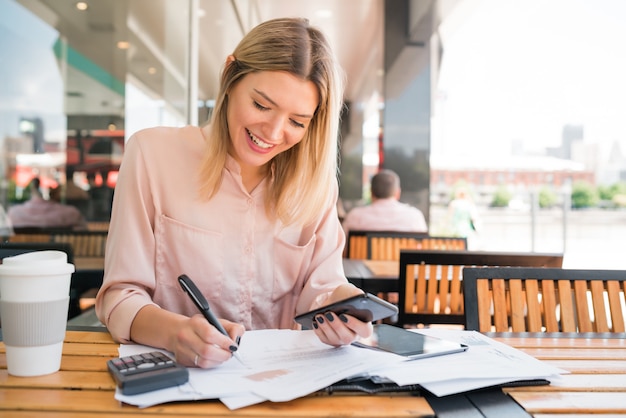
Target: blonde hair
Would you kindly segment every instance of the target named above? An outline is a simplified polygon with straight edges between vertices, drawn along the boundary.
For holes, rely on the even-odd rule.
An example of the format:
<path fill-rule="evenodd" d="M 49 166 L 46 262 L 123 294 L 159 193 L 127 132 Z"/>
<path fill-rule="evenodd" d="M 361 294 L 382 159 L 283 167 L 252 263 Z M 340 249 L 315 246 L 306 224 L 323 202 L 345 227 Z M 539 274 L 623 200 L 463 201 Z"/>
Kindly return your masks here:
<path fill-rule="evenodd" d="M 227 120 L 228 93 L 238 81 L 250 73 L 262 71 L 286 71 L 300 78 L 314 83 L 319 93 L 319 104 L 302 141 L 288 150 L 279 154 L 271 161 L 272 175 L 265 198 L 265 206 L 268 216 L 274 216 L 285 224 L 297 223 L 305 225 L 313 221 L 328 203 L 330 190 L 336 190 L 330 185 L 337 182 L 338 164 L 338 142 L 340 113 L 343 105 L 344 77 L 325 37 L 321 31 L 310 26 L 306 18 L 281 18 L 264 22 L 252 29 L 242 40 L 233 52 L 235 59 L 223 69 L 207 142 L 207 148 L 201 168 L 201 195 L 211 199 L 219 189 L 230 143 Z"/>

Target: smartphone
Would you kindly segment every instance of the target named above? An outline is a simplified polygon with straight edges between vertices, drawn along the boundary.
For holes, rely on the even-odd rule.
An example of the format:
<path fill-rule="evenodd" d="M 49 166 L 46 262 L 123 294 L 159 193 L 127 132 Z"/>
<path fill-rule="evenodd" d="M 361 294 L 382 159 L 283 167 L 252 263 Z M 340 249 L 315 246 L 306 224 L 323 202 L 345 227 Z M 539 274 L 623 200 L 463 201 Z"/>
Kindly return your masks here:
<path fill-rule="evenodd" d="M 317 315 L 331 311 L 338 315 L 343 314 L 350 315 L 364 322 L 371 322 L 390 317 L 398 313 L 398 308 L 394 305 L 369 293 L 364 293 L 319 308 L 297 316 L 295 317 L 295 321 L 302 325 L 302 329 L 312 329 L 313 318 Z"/>
<path fill-rule="evenodd" d="M 366 339 L 362 339 L 352 344 L 360 347 L 376 349 L 397 354 L 411 359 L 415 359 L 462 352 L 468 349 L 467 345 L 444 339 L 385 324 L 374 324 L 374 330 L 372 336 Z"/>

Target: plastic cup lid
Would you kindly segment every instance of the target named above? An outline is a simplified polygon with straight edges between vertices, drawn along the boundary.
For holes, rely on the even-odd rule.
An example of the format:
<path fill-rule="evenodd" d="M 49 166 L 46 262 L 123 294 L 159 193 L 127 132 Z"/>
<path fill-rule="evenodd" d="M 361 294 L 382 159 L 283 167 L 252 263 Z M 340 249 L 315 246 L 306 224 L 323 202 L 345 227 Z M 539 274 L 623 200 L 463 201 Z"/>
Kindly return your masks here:
<path fill-rule="evenodd" d="M 16 274 L 20 275 L 39 274 L 58 274 L 71 273 L 75 271 L 74 265 L 67 262 L 67 253 L 55 250 L 43 250 L 41 251 L 35 251 L 4 258 L 0 267 L 0 274 Z"/>

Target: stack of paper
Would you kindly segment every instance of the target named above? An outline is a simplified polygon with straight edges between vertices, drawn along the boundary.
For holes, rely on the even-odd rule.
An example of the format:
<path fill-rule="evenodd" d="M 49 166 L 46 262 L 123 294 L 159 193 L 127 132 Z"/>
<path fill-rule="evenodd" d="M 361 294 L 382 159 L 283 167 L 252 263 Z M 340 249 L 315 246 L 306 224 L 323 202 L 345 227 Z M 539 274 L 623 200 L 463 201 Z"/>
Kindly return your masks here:
<path fill-rule="evenodd" d="M 549 366 L 520 351 L 472 331 L 432 330 L 419 331 L 469 345 L 467 352 L 408 361 L 403 357 L 379 351 L 350 346 L 335 348 L 321 343 L 313 331 L 271 330 L 248 331 L 242 337 L 239 353 L 246 366 L 233 359 L 213 369 L 190 369 L 190 378 L 188 384 L 137 395 L 122 395 L 118 390 L 115 396 L 117 400 L 141 407 L 145 407 L 167 402 L 184 400 L 219 399 L 232 410 L 264 401 L 282 402 L 305 396 L 351 376 L 371 375 L 390 380 L 400 385 L 418 384 L 438 396 L 525 379 L 554 379 L 566 371 Z M 152 347 L 137 345 L 121 345 L 120 357 L 154 350 Z"/>
<path fill-rule="evenodd" d="M 378 368 L 370 371 L 370 374 L 383 376 L 399 385 L 418 384 L 438 397 L 522 380 L 546 379 L 552 381 L 559 379 L 561 374 L 569 373 L 568 371 L 551 366 L 521 351 L 474 331 L 439 329 L 422 329 L 418 332 L 465 344 L 470 348 L 463 353 L 435 357 Z"/>

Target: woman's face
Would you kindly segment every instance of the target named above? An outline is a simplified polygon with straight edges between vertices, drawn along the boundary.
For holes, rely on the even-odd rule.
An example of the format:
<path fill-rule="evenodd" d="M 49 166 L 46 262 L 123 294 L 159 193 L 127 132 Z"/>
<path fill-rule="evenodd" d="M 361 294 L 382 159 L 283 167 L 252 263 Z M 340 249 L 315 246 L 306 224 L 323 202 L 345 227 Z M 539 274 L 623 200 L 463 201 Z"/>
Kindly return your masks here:
<path fill-rule="evenodd" d="M 248 74 L 233 87 L 228 96 L 227 117 L 233 156 L 244 170 L 262 167 L 278 154 L 287 150 L 300 142 L 305 135 L 318 104 L 318 93 L 314 82 L 302 80 L 287 72 L 277 71 L 263 71 Z"/>

